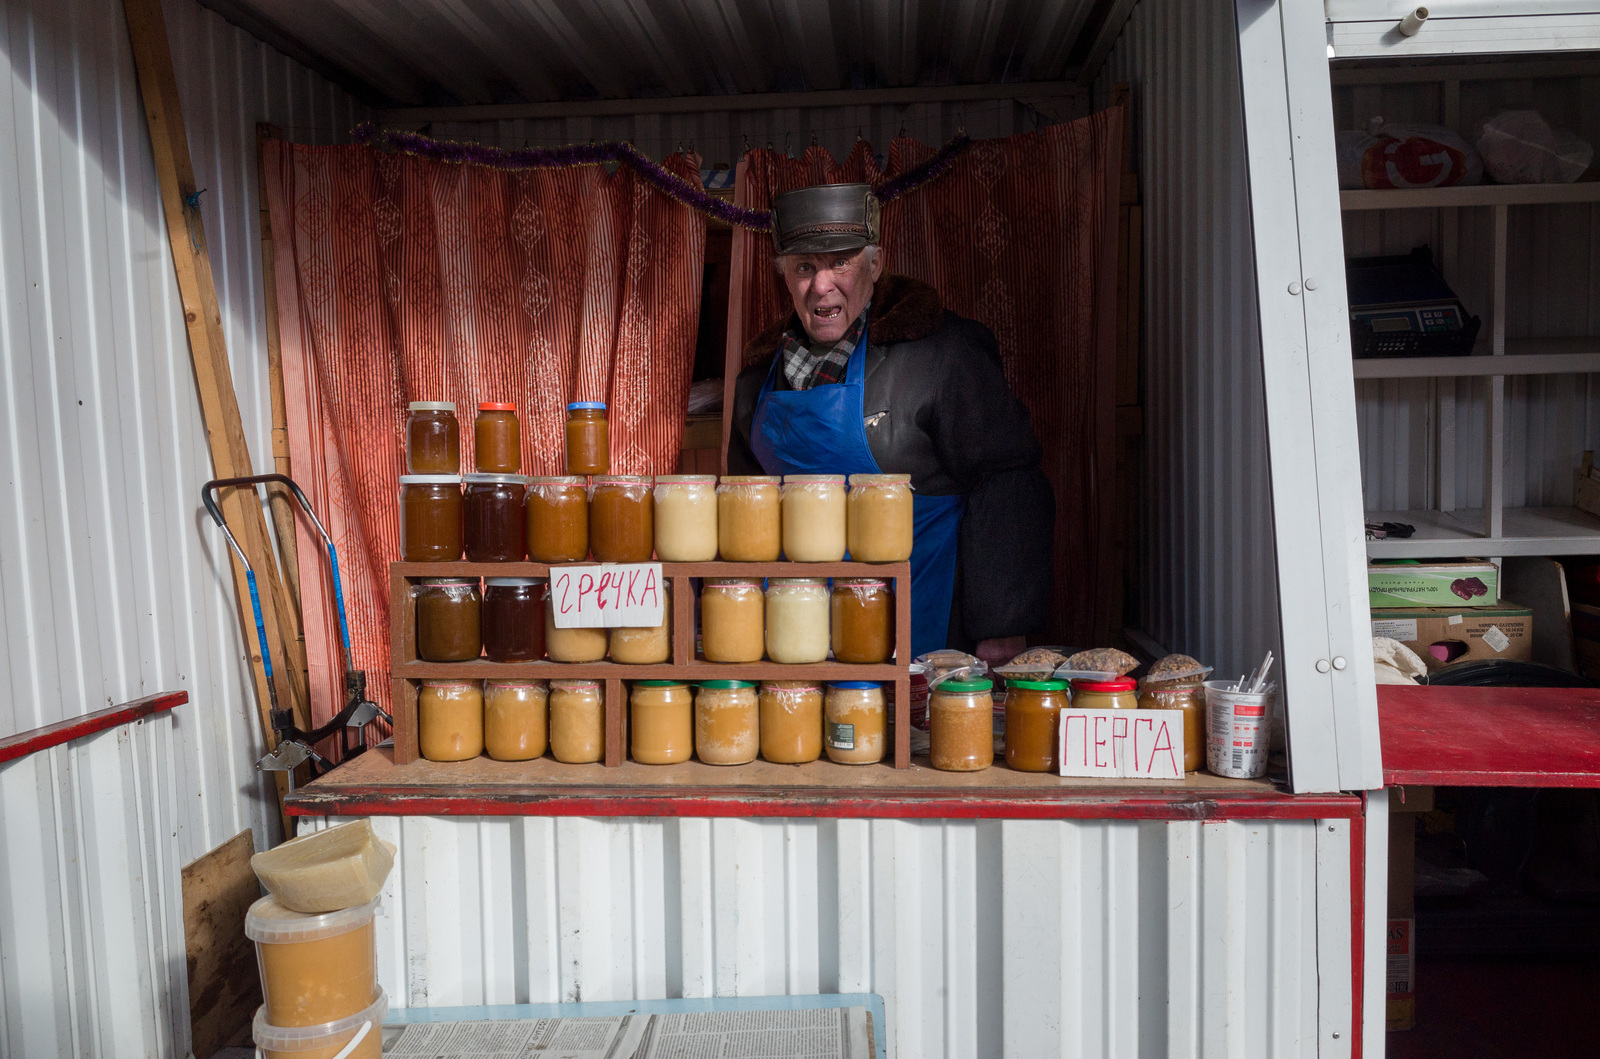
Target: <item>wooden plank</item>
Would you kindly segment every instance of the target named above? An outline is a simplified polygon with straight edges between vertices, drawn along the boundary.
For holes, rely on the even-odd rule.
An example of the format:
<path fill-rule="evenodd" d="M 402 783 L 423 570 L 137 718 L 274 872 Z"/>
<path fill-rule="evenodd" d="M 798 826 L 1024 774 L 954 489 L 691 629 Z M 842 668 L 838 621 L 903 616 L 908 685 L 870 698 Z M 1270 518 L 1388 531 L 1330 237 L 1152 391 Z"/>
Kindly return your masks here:
<path fill-rule="evenodd" d="M 276 272 L 272 231 L 266 191 L 262 143 L 269 139 L 282 140 L 282 129 L 274 125 L 257 123 L 257 186 L 264 287 L 265 328 L 272 421 L 272 453 L 275 472 L 292 477 L 276 291 Z M 268 502 L 283 575 L 279 583 L 282 590 L 276 602 L 280 613 L 284 616 L 288 664 L 294 666 L 307 690 L 305 717 L 300 721 L 302 727 L 310 727 L 309 680 L 300 593 L 295 505 L 286 488 L 276 484 L 267 487 Z"/>
<path fill-rule="evenodd" d="M 196 1059 L 208 1059 L 223 1047 L 248 1043 L 252 1015 L 262 1001 L 254 947 L 244 934 L 245 913 L 261 893 L 249 860 L 255 851 L 252 831 L 246 830 L 182 869 L 182 890 L 193 1052 Z"/>
<path fill-rule="evenodd" d="M 253 474 L 233 386 L 201 214 L 194 196 L 197 192 L 160 0 L 124 0 L 124 8 L 153 154 L 213 470 L 219 479 Z M 223 514 L 267 589 L 259 595 L 269 649 L 280 662 L 287 657 L 277 605 L 279 574 L 268 543 L 265 521 L 253 490 L 243 496 L 238 489 L 226 489 L 220 497 Z M 265 750 L 277 746 L 270 720 L 268 688 L 258 646 L 244 570 L 230 554 L 240 621 L 256 687 L 258 713 Z M 275 670 L 281 704 L 293 709 L 307 701 L 303 683 L 295 679 L 294 667 L 280 664 Z M 287 785 L 283 773 L 277 773 L 280 801 Z"/>
<path fill-rule="evenodd" d="M 1453 786 L 1600 787 L 1600 689 L 1444 687 L 1377 685 L 1385 785 L 1429 784 Z"/>

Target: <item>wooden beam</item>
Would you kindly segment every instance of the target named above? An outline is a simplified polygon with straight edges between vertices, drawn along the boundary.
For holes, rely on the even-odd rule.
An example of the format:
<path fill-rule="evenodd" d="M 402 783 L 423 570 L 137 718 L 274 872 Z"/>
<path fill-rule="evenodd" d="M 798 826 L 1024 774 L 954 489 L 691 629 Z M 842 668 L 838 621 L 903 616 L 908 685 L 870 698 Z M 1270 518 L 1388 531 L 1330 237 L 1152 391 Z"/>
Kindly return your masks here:
<path fill-rule="evenodd" d="M 149 133 L 213 470 L 218 479 L 254 474 L 234 391 L 190 155 L 160 0 L 124 0 L 124 9 Z M 270 548 L 265 521 L 254 490 L 226 489 L 220 497 L 223 514 L 267 590 L 259 593 L 269 650 L 281 663 L 286 657 L 278 606 L 280 576 Z M 255 683 L 264 749 L 271 750 L 277 742 L 270 720 L 268 690 L 242 565 L 230 555 L 241 625 Z M 280 664 L 275 670 L 280 703 L 302 717 L 305 699 L 303 681 L 297 689 L 293 667 Z M 279 780 L 280 809 L 285 786 L 282 773 L 273 773 Z M 284 816 L 285 834 L 293 834 Z"/>
<path fill-rule="evenodd" d="M 610 99 L 573 102 L 551 102 L 443 107 L 396 108 L 378 112 L 381 125 L 422 124 L 432 122 L 467 122 L 721 112 L 879 105 L 905 105 L 1002 99 L 1029 101 L 1081 95 L 1085 89 L 1069 80 L 1059 81 L 769 93 Z"/>

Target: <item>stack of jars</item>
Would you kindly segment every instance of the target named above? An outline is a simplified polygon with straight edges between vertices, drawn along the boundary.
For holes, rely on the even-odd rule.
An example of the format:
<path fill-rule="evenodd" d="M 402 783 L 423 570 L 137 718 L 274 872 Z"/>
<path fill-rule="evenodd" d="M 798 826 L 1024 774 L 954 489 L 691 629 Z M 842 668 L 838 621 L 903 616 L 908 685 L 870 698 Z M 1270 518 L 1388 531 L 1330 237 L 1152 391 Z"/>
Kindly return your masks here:
<path fill-rule="evenodd" d="M 1140 704 L 1134 679 L 1117 677 L 1105 680 L 1074 679 L 1070 685 L 1065 680 L 1008 680 L 1005 702 L 1005 758 L 1007 766 L 1020 772 L 1057 772 L 1060 713 L 1066 707 L 1089 709 L 1136 709 Z M 939 770 L 974 771 L 990 767 L 994 756 L 992 680 L 955 677 L 933 685 L 929 699 L 930 763 Z"/>
<path fill-rule="evenodd" d="M 630 757 L 641 764 L 659 765 L 685 762 L 692 756 L 709 765 L 740 765 L 762 758 L 773 763 L 797 764 L 815 761 L 824 755 L 840 764 L 870 764 L 882 760 L 886 748 L 887 714 L 882 684 L 871 682 L 836 682 L 825 685 L 800 681 L 751 682 L 736 680 L 712 680 L 694 684 L 670 680 L 642 680 L 633 683 L 630 696 Z"/>
<path fill-rule="evenodd" d="M 877 665 L 892 658 L 895 646 L 894 595 L 888 581 L 869 578 L 838 578 L 830 582 L 824 578 L 773 577 L 764 586 L 761 578 L 706 578 L 700 598 L 702 652 L 707 661 L 722 663 L 751 663 L 765 659 L 789 665 L 825 662 L 831 650 L 836 662 Z"/>
<path fill-rule="evenodd" d="M 547 749 L 557 761 L 576 764 L 599 762 L 605 754 L 604 683 L 593 680 L 555 680 L 497 679 L 485 680 L 423 680 L 418 703 L 418 749 L 423 758 L 433 761 L 463 761 L 487 753 L 490 758 L 503 761 L 525 761 L 543 756 Z"/>

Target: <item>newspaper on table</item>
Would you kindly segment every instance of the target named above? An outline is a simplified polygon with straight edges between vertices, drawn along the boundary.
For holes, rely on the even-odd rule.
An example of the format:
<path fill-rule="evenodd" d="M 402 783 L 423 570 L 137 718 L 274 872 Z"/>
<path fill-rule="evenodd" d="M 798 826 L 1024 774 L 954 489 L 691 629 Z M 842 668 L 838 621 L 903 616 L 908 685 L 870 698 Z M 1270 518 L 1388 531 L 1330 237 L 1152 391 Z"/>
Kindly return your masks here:
<path fill-rule="evenodd" d="M 497 1021 L 417 1023 L 385 1029 L 383 1055 L 397 1059 L 763 1059 L 873 1059 L 866 1010 L 862 1007 L 797 1010 L 706 1012 L 619 1016 L 607 1018 L 561 1018 Z"/>

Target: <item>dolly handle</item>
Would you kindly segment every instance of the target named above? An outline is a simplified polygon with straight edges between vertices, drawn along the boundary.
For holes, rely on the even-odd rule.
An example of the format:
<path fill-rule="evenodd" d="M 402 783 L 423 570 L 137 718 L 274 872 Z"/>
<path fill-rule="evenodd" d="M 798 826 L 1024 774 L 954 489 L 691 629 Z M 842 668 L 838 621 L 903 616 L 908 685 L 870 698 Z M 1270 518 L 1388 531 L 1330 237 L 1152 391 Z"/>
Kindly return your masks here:
<path fill-rule="evenodd" d="M 329 560 L 346 671 L 353 669 L 353 659 L 341 577 L 336 549 L 329 533 L 315 513 L 301 488 L 286 475 L 272 473 L 268 474 L 213 480 L 202 486 L 202 497 L 208 511 L 227 536 L 231 545 L 249 570 L 248 561 L 223 520 L 212 494 L 219 488 L 235 486 L 252 486 L 270 483 L 283 484 L 291 491 L 299 505 L 316 529 L 323 541 Z"/>

